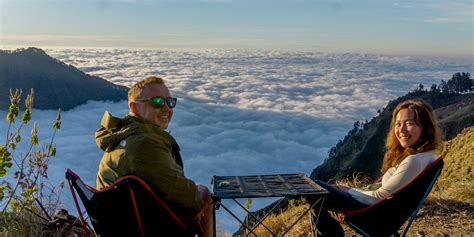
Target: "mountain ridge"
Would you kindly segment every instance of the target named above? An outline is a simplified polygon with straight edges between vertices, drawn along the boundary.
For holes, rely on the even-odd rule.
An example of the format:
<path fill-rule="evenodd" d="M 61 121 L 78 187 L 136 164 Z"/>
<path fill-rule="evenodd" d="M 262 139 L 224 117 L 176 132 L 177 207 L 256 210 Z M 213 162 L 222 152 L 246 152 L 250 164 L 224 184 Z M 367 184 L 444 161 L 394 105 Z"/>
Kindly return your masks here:
<path fill-rule="evenodd" d="M 25 93 L 29 92 L 32 87 L 35 91 L 35 100 L 33 106 L 36 109 L 57 109 L 68 110 L 85 103 L 89 100 L 102 100 L 117 101 L 126 99 L 128 88 L 123 86 L 116 85 L 99 77 L 89 75 L 83 72 L 71 65 L 68 65 L 50 56 L 44 51 L 38 48 L 30 47 L 31 48 L 12 50 L 0 50 L 0 109 L 8 109 L 9 101 L 10 89 L 20 89 Z"/>

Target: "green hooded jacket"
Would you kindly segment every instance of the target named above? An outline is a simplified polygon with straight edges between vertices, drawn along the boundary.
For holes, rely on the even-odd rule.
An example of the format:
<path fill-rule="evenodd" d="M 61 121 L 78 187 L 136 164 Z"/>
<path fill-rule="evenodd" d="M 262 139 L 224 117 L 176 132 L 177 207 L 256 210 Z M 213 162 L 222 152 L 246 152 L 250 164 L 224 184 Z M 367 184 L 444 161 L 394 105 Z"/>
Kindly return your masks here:
<path fill-rule="evenodd" d="M 101 189 L 110 185 L 121 177 L 128 175 L 135 175 L 140 177 L 146 181 L 154 191 L 168 203 L 172 209 L 180 215 L 193 217 L 197 215 L 203 205 L 195 183 L 184 176 L 183 166 L 178 144 L 170 134 L 159 127 L 135 116 L 128 116 L 122 119 L 114 117 L 108 112 L 105 112 L 101 122 L 101 128 L 97 130 L 95 135 L 97 144 L 104 152 L 99 168 L 96 184 L 97 188 Z"/>

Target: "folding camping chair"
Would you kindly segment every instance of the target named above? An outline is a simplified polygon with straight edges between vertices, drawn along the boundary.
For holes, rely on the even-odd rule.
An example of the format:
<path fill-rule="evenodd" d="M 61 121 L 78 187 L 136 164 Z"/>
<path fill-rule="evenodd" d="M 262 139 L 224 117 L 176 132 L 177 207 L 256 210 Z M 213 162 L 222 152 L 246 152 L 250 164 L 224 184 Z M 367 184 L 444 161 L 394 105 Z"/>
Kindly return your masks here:
<path fill-rule="evenodd" d="M 195 236 L 199 231 L 191 220 L 178 217 L 152 190 L 143 180 L 136 176 L 126 176 L 121 178 L 110 186 L 102 190 L 97 190 L 89 186 L 82 181 L 79 176 L 68 168 L 65 174 L 67 179 L 82 223 L 86 233 L 90 234 L 86 227 L 87 223 L 85 221 L 79 206 L 74 190 L 77 192 L 85 208 L 96 233 L 101 236 Z"/>
<path fill-rule="evenodd" d="M 366 236 L 399 236 L 398 230 L 401 228 L 408 218 L 410 218 L 401 236 L 405 236 L 407 232 L 433 186 L 439 176 L 444 165 L 443 158 L 439 158 L 431 163 L 427 168 L 412 181 L 396 192 L 386 197 L 373 205 L 357 210 L 347 212 L 339 215 L 339 219 L 347 224 L 357 232 Z"/>

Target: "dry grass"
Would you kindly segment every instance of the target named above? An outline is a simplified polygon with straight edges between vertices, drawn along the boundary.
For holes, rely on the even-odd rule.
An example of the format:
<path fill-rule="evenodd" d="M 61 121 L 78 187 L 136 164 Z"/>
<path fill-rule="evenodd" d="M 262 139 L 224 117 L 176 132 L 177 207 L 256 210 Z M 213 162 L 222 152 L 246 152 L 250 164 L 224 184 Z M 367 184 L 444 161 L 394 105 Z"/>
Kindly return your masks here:
<path fill-rule="evenodd" d="M 3 237 L 32 236 L 32 237 L 43 236 L 47 237 L 86 236 L 78 220 L 75 222 L 68 222 L 65 220 L 55 217 L 54 220 L 49 221 L 45 218 L 41 218 L 30 212 L 24 212 L 18 216 L 16 216 L 11 213 L 7 213 L 2 217 L 0 219 L 0 236 Z"/>
<path fill-rule="evenodd" d="M 445 166 L 434 190 L 433 195 L 440 198 L 457 200 L 467 202 L 474 205 L 474 134 L 474 126 L 465 129 L 457 136 L 453 139 L 444 143 L 441 152 L 444 157 Z"/>
<path fill-rule="evenodd" d="M 471 236 L 474 231 L 474 205 L 465 202 L 447 199 L 442 199 L 433 197 L 429 197 L 408 232 L 408 236 Z"/>
<path fill-rule="evenodd" d="M 445 236 L 473 236 L 474 230 L 474 206 L 467 203 L 451 200 L 441 199 L 430 197 L 420 211 L 417 217 L 412 224 L 406 236 L 428 237 L 435 236 L 447 237 Z M 347 226 L 344 226 L 345 234 L 347 236 L 361 236 Z M 405 229 L 404 225 L 401 229 Z"/>
<path fill-rule="evenodd" d="M 335 180 L 334 183 L 336 185 L 346 186 L 350 187 L 361 188 L 373 183 L 373 180 L 366 174 L 358 172 L 354 172 L 352 178 L 350 178 L 339 180 Z"/>
<path fill-rule="evenodd" d="M 11 213 L 6 213 L 1 219 L 0 237 L 1 236 L 40 236 L 40 231 L 46 222 L 43 220 L 33 215 L 29 214 L 25 214 L 17 218 Z"/>
<path fill-rule="evenodd" d="M 299 217 L 309 208 L 309 205 L 303 201 L 297 201 L 290 200 L 289 206 L 287 210 L 278 215 L 272 214 L 265 219 L 264 224 L 271 230 L 275 233 L 280 234 L 284 233 L 297 219 Z M 297 224 L 290 229 L 286 236 L 310 236 L 310 221 L 309 216 L 307 213 Z M 264 227 L 260 225 L 253 231 L 259 236 L 272 236 L 272 234 Z M 251 234 L 250 236 L 256 236 Z"/>

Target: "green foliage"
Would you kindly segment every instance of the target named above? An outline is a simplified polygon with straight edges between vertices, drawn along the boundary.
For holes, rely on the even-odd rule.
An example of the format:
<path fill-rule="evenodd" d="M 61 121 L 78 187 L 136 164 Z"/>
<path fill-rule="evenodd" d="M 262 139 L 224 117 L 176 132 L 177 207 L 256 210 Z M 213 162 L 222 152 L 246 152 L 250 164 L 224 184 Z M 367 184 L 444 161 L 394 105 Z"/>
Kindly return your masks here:
<path fill-rule="evenodd" d="M 43 146 L 43 148 L 39 147 L 38 128 L 34 123 L 26 150 L 17 151 L 18 146 L 23 140 L 21 136 L 21 130 L 32 120 L 32 113 L 34 93 L 32 89 L 25 101 L 25 108 L 20 122 L 15 129 L 15 121 L 19 114 L 19 104 L 22 92 L 18 89 L 14 92 L 10 89 L 10 106 L 6 119 L 8 123 L 6 134 L 5 144 L 0 146 L 0 178 L 12 172 L 13 181 L 2 181 L 0 188 L 0 201 L 2 204 L 2 211 L 0 219 L 4 220 L 10 216 L 14 219 L 24 214 L 24 210 L 32 211 L 36 211 L 35 201 L 39 200 L 38 198 L 43 196 L 43 189 L 45 186 L 44 179 L 47 179 L 48 163 L 51 157 L 54 157 L 56 153 L 56 147 L 53 142 L 56 132 L 60 127 L 60 112 L 58 112 L 58 116 L 54 122 L 53 127 L 54 131 L 50 141 Z M 8 225 L 3 228 L 14 228 L 14 225 Z"/>
<path fill-rule="evenodd" d="M 56 118 L 53 124 L 53 128 L 56 129 L 60 129 L 61 125 L 61 110 L 59 110 Z"/>
<path fill-rule="evenodd" d="M 10 100 L 11 102 L 9 107 L 9 111 L 7 115 L 7 121 L 10 123 L 14 123 L 15 120 L 19 113 L 19 103 L 22 91 L 17 89 L 14 94 L 11 89 L 10 92 Z"/>
<path fill-rule="evenodd" d="M 245 207 L 249 210 L 251 208 L 252 204 L 252 199 L 250 198 L 246 198 Z"/>
<path fill-rule="evenodd" d="M 13 163 L 12 164 L 11 154 L 8 149 L 0 145 L 0 177 L 1 177 L 7 174 L 8 170 L 8 169 L 12 167 Z M 1 191 L 0 192 L 0 200 L 1 202 L 1 197 L 3 197 L 3 191 Z M 2 190 L 3 190 L 3 186 L 2 185 Z"/>
<path fill-rule="evenodd" d="M 32 88 L 30 94 L 27 95 L 27 98 L 25 102 L 26 108 L 24 113 L 22 117 L 22 121 L 25 125 L 31 120 L 32 116 L 32 112 L 31 112 L 33 104 L 34 92 L 34 91 Z"/>
<path fill-rule="evenodd" d="M 442 92 L 445 93 L 458 93 L 470 91 L 472 90 L 472 86 L 474 86 L 473 81 L 470 77 L 470 73 L 468 72 L 461 72 L 463 73 L 458 72 L 458 73 L 453 74 L 452 78 L 448 81 L 446 82 L 442 79 L 440 86 Z"/>
<path fill-rule="evenodd" d="M 30 142 L 32 145 L 38 145 L 38 127 L 37 129 L 36 124 L 35 122 L 31 131 L 31 135 Z"/>

